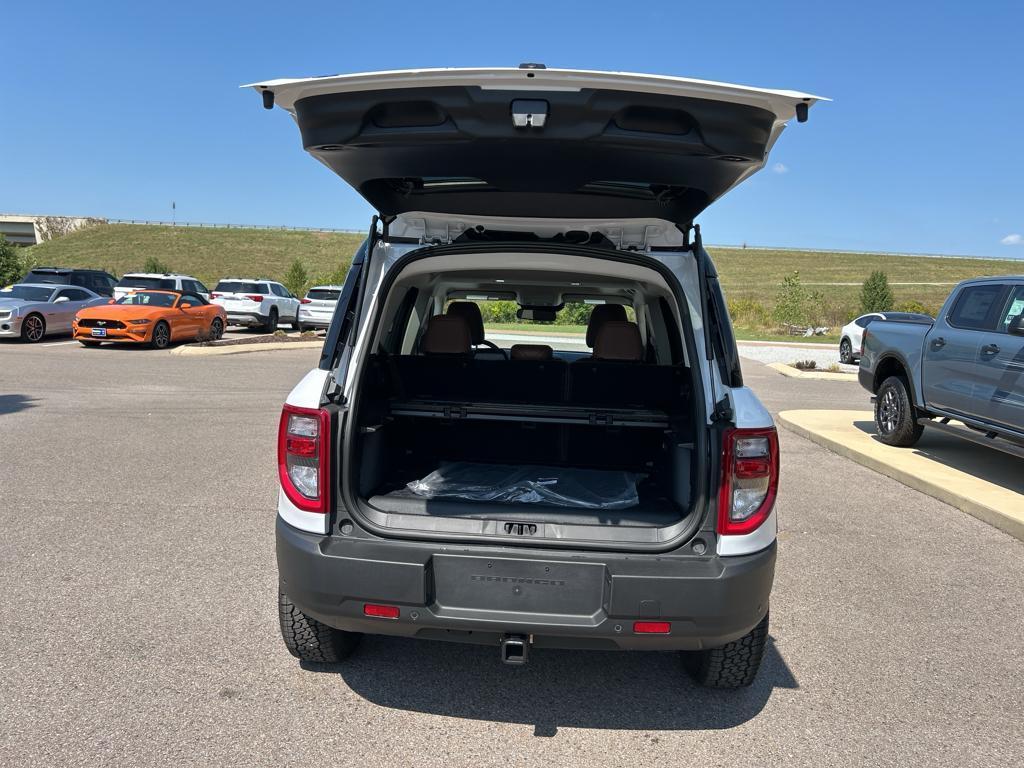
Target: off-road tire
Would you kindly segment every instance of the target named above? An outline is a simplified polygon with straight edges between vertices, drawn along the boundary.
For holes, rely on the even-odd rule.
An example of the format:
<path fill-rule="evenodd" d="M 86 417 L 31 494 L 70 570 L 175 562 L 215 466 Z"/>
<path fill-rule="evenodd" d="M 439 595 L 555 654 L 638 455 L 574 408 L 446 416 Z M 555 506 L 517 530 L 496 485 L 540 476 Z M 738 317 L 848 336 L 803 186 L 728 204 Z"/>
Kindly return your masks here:
<path fill-rule="evenodd" d="M 769 617 L 767 613 L 759 624 L 746 635 L 719 648 L 687 652 L 683 653 L 684 664 L 692 678 L 700 685 L 711 688 L 730 689 L 748 686 L 753 682 L 761 665 L 768 636 Z"/>
<path fill-rule="evenodd" d="M 874 418 L 878 437 L 885 444 L 898 447 L 909 447 L 915 445 L 922 435 L 924 427 L 917 422 L 916 413 L 908 391 L 906 381 L 900 377 L 892 376 L 884 380 L 876 394 L 874 409 Z"/>
<path fill-rule="evenodd" d="M 362 637 L 359 633 L 345 632 L 323 624 L 301 612 L 291 601 L 285 593 L 279 590 L 279 616 L 281 633 L 287 648 L 294 657 L 304 661 L 318 663 L 335 663 L 343 661 L 353 653 Z"/>
<path fill-rule="evenodd" d="M 854 364 L 854 359 L 852 349 L 852 345 L 849 339 L 843 338 L 840 345 L 840 362 L 847 364 Z"/>

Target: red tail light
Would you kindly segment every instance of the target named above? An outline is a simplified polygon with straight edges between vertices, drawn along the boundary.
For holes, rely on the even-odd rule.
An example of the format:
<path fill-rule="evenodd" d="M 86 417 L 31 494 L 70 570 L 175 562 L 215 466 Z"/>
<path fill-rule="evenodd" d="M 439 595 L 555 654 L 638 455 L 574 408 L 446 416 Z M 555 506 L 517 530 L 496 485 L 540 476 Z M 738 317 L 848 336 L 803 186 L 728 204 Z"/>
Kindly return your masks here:
<path fill-rule="evenodd" d="M 312 303 L 312 299 L 304 298 L 300 300 L 301 305 L 302 304 L 308 304 Z"/>
<path fill-rule="evenodd" d="M 257 303 L 261 303 L 264 297 L 265 296 L 257 294 L 251 294 L 246 296 L 247 298 Z"/>
<path fill-rule="evenodd" d="M 297 507 L 305 511 L 324 514 L 328 512 L 330 456 L 330 419 L 328 411 L 301 408 L 285 404 L 279 425 L 278 448 L 278 464 L 281 486 L 288 499 Z"/>
<path fill-rule="evenodd" d="M 223 294 L 216 292 L 211 292 L 210 295 L 211 299 L 220 297 Z"/>
<path fill-rule="evenodd" d="M 765 522 L 773 508 L 777 492 L 779 473 L 779 456 L 777 432 L 775 428 L 749 429 L 734 428 L 726 431 L 723 449 L 723 471 L 719 494 L 718 532 L 724 535 L 740 535 L 752 532 Z"/>

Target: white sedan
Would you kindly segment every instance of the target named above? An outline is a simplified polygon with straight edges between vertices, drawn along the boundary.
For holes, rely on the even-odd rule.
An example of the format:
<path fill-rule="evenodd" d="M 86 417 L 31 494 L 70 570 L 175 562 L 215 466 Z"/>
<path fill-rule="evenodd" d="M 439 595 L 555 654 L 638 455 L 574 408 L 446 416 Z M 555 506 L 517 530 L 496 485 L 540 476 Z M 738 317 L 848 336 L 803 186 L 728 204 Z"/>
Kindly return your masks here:
<path fill-rule="evenodd" d="M 839 352 L 841 362 L 847 364 L 856 364 L 860 359 L 864 329 L 877 319 L 892 320 L 909 320 L 916 321 L 933 319 L 928 315 L 917 313 L 891 312 L 883 312 L 869 313 L 856 318 L 841 329 Z"/>

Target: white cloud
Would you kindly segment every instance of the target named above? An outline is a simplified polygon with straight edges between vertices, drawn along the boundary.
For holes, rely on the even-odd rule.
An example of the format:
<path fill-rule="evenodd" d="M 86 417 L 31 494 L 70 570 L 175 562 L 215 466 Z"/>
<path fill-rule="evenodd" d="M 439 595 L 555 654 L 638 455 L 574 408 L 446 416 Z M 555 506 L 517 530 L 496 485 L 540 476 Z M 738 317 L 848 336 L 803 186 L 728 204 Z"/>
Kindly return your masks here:
<path fill-rule="evenodd" d="M 786 165 L 780 162 L 776 162 L 772 167 L 772 172 L 779 174 L 783 174 L 788 173 L 789 169 Z"/>
<path fill-rule="evenodd" d="M 1000 240 L 1001 244 L 1006 245 L 1024 245 L 1024 235 L 1016 233 L 1011 233 Z"/>

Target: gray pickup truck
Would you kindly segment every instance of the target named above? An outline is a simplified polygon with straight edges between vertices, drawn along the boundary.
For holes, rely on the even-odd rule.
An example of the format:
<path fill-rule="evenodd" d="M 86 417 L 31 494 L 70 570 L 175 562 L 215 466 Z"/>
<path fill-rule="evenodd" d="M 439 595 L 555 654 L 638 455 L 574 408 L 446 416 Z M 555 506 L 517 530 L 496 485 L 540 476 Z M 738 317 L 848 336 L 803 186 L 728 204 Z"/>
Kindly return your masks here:
<path fill-rule="evenodd" d="M 1024 458 L 1024 275 L 965 280 L 954 288 L 935 321 L 877 321 L 864 331 L 858 381 L 873 394 L 876 430 L 883 443 L 896 446 L 914 446 L 926 427 L 939 429 Z"/>

